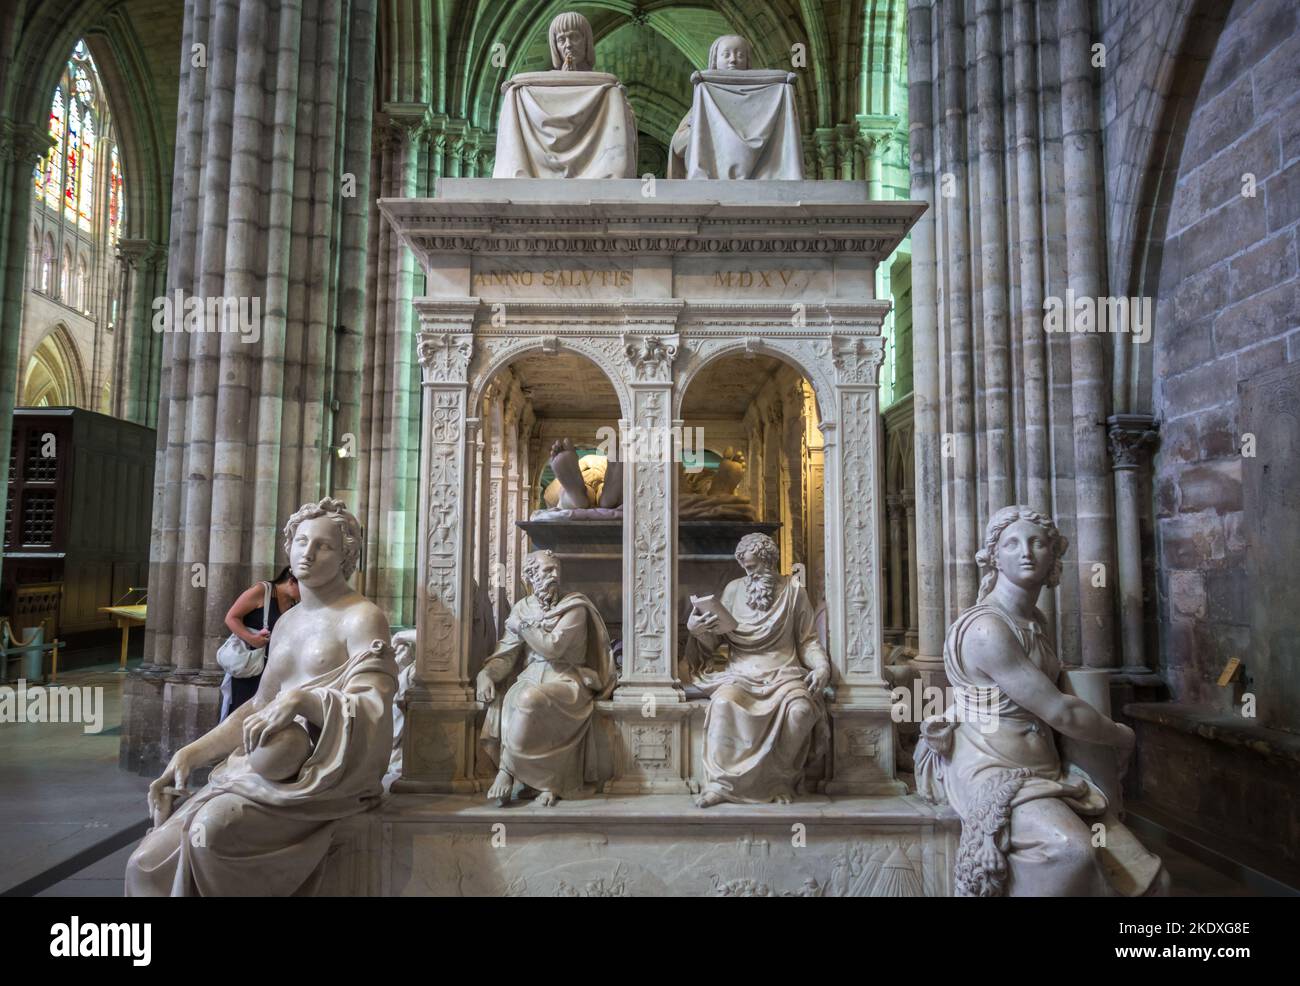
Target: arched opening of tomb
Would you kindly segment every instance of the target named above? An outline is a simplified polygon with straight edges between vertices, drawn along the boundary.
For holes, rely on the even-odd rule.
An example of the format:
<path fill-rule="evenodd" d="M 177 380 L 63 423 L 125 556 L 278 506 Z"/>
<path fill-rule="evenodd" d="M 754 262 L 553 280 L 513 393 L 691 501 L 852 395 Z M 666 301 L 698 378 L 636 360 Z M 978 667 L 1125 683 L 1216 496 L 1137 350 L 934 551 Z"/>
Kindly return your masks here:
<path fill-rule="evenodd" d="M 561 558 L 563 590 L 583 592 L 597 605 L 614 641 L 621 639 L 622 612 L 623 474 L 617 458 L 620 419 L 625 417 L 619 396 L 609 377 L 592 360 L 568 347 L 555 352 L 528 352 L 492 374 L 471 412 L 479 417 L 478 442 L 474 448 L 475 508 L 472 536 L 475 595 L 470 652 L 471 681 L 503 632 L 512 605 L 530 593 L 523 573 L 526 556 L 533 550 L 550 549 Z"/>
<path fill-rule="evenodd" d="M 684 681 L 688 676 L 690 659 L 686 621 L 691 609 L 690 596 L 719 595 L 729 582 L 745 575 L 734 556 L 736 545 L 745 534 L 765 533 L 779 545 L 781 574 L 797 576 L 808 592 L 824 642 L 826 568 L 825 451 L 815 390 L 802 371 L 784 360 L 766 355 L 731 353 L 712 360 L 691 376 L 681 402 L 682 448 L 678 491 L 679 543 L 677 580 L 680 601 L 678 651 L 687 660 L 678 668 Z"/>

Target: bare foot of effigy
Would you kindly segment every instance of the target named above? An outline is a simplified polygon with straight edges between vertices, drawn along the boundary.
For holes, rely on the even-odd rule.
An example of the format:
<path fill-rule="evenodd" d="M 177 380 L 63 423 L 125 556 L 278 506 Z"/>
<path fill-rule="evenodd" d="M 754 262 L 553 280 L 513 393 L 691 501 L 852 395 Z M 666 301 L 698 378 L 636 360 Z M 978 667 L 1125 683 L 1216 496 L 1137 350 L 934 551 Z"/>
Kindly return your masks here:
<path fill-rule="evenodd" d="M 555 793 L 549 790 L 540 790 L 535 799 L 535 804 L 545 807 L 550 807 L 556 804 L 559 799 Z"/>
<path fill-rule="evenodd" d="M 623 504 L 623 462 L 611 460 L 607 464 L 605 475 L 598 506 L 604 508 L 617 508 Z"/>
<path fill-rule="evenodd" d="M 717 793 L 710 790 L 706 790 L 698 795 L 693 799 L 696 806 L 700 808 L 706 808 L 723 803 L 725 799 Z"/>
<path fill-rule="evenodd" d="M 771 800 L 772 803 L 784 805 L 793 804 L 793 796 L 787 793 L 775 795 Z"/>
<path fill-rule="evenodd" d="M 555 442 L 552 447 L 550 464 L 555 475 L 563 488 L 558 507 L 562 509 L 585 509 L 590 507 L 588 491 L 579 464 L 579 459 L 570 439 L 566 438 Z"/>
<path fill-rule="evenodd" d="M 510 800 L 514 779 L 506 770 L 502 769 L 498 773 L 487 793 L 487 800 L 496 802 L 498 807 L 503 807 Z"/>

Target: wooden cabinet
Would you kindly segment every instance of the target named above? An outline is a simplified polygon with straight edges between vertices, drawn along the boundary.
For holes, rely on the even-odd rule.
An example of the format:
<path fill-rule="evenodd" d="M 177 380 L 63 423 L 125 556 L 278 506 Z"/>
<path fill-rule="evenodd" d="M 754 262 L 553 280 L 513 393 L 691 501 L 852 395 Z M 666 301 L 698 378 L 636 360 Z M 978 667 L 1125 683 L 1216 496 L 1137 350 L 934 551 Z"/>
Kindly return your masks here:
<path fill-rule="evenodd" d="M 155 430 L 89 411 L 67 408 L 18 408 L 14 415 L 4 535 L 3 610 L 17 627 L 36 625 L 49 616 L 54 634 L 111 628 L 112 621 L 97 610 L 121 597 L 131 587 L 147 584 L 155 442 Z"/>

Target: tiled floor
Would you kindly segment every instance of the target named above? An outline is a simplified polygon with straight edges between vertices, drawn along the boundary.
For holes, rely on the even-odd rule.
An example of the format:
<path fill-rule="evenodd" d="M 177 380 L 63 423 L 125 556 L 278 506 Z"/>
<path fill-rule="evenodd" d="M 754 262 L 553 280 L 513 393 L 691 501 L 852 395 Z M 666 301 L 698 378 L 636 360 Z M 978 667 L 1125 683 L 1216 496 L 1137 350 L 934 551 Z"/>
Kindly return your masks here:
<path fill-rule="evenodd" d="M 149 779 L 122 772 L 118 767 L 123 675 L 115 673 L 113 664 L 59 674 L 59 686 L 102 688 L 103 729 L 97 733 L 86 733 L 81 723 L 0 723 L 0 892 L 8 890 L 70 860 L 146 818 L 146 795 Z"/>

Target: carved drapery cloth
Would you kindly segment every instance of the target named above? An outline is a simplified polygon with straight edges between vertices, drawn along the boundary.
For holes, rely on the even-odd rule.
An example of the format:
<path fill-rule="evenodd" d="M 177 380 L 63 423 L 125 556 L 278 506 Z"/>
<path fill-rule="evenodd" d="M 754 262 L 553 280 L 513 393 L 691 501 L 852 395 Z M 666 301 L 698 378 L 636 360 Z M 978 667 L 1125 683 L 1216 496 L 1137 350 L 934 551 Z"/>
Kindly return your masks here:
<path fill-rule="evenodd" d="M 519 74 L 504 85 L 493 178 L 636 178 L 637 142 L 635 121 L 625 91 L 612 74 L 592 72 L 540 72 Z"/>
<path fill-rule="evenodd" d="M 769 179 L 798 180 L 804 178 L 802 147 L 793 85 L 794 73 L 764 70 L 700 71 L 691 76 L 695 83 L 690 122 L 690 134 L 685 156 L 686 177 L 693 179 Z"/>

